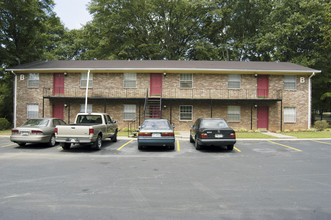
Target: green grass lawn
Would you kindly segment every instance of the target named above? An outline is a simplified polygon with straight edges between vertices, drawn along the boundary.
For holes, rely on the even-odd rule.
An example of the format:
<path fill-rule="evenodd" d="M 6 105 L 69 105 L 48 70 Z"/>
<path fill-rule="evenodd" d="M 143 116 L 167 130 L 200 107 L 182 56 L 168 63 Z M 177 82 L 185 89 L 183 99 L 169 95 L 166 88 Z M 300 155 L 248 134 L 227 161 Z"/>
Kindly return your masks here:
<path fill-rule="evenodd" d="M 0 135 L 11 135 L 11 130 L 0 130 Z"/>
<path fill-rule="evenodd" d="M 288 132 L 280 133 L 284 135 L 293 136 L 299 138 L 331 138 L 331 131 L 317 131 L 315 132 Z"/>

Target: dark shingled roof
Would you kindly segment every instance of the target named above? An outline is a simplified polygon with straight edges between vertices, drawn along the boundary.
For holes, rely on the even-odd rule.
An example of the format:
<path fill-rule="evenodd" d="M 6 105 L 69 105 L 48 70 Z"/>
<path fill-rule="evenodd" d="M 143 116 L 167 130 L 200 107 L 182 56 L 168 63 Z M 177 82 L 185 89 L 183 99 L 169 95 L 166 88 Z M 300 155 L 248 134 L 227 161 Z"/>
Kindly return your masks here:
<path fill-rule="evenodd" d="M 192 72 L 211 73 L 209 72 L 222 73 L 230 72 L 245 73 L 275 73 L 273 74 L 282 73 L 293 73 L 308 74 L 320 72 L 319 70 L 316 70 L 299 65 L 287 62 L 254 62 L 226 61 L 186 61 L 164 60 L 69 60 L 59 60 L 55 61 L 41 61 L 24 64 L 5 69 L 8 71 L 21 72 L 44 72 L 77 71 L 86 71 L 90 70 L 93 72 L 124 72 L 128 71 L 145 72 Z"/>

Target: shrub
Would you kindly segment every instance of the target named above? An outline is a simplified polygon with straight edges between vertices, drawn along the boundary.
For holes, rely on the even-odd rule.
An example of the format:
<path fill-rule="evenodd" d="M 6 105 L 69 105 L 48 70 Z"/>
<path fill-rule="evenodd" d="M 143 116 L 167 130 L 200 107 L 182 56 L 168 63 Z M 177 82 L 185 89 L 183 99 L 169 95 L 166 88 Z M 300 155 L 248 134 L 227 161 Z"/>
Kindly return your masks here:
<path fill-rule="evenodd" d="M 298 132 L 299 130 L 298 129 L 294 129 L 293 132 Z"/>
<path fill-rule="evenodd" d="M 314 129 L 315 127 L 318 131 L 322 131 L 327 128 L 328 128 L 328 122 L 325 120 L 318 120 L 320 121 L 316 121 L 314 125 Z"/>
<path fill-rule="evenodd" d="M 313 128 L 306 130 L 309 132 L 315 132 L 317 130 Z"/>
<path fill-rule="evenodd" d="M 285 133 L 289 133 L 291 131 L 289 129 L 285 129 L 284 131 Z"/>
<path fill-rule="evenodd" d="M 10 128 L 10 124 L 6 118 L 0 118 L 0 130 L 5 130 Z"/>
<path fill-rule="evenodd" d="M 248 131 L 244 128 L 241 128 L 240 131 L 241 132 L 245 132 Z"/>
<path fill-rule="evenodd" d="M 277 130 L 276 133 L 281 133 L 281 131 L 279 130 Z"/>
<path fill-rule="evenodd" d="M 304 129 L 301 129 L 301 132 L 306 132 L 308 130 Z"/>
<path fill-rule="evenodd" d="M 249 130 L 248 133 L 253 133 L 253 130 Z"/>

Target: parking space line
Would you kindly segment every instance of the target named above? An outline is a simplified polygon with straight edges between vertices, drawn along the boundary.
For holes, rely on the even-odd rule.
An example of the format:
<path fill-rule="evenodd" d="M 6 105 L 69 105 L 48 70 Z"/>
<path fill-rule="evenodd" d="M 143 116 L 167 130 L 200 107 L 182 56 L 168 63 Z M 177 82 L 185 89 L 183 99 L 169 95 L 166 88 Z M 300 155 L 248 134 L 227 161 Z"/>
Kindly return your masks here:
<path fill-rule="evenodd" d="M 268 142 L 276 144 L 281 146 L 295 150 L 300 152 L 303 150 L 298 149 L 285 145 L 278 143 L 268 140 Z"/>
<path fill-rule="evenodd" d="M 177 140 L 177 151 L 180 151 L 180 147 L 179 140 Z"/>
<path fill-rule="evenodd" d="M 1 146 L 1 148 L 3 148 L 16 145 L 17 144 L 8 144 L 10 145 Z"/>
<path fill-rule="evenodd" d="M 331 143 L 325 142 L 314 140 L 312 140 L 312 141 L 320 143 L 325 144 L 331 145 Z"/>
<path fill-rule="evenodd" d="M 132 140 L 128 141 L 128 142 L 124 144 L 116 150 L 120 151 L 124 146 L 125 146 L 133 141 L 134 140 Z"/>
<path fill-rule="evenodd" d="M 235 150 L 239 152 L 241 152 L 241 150 L 237 149 L 239 148 L 234 147 Z"/>

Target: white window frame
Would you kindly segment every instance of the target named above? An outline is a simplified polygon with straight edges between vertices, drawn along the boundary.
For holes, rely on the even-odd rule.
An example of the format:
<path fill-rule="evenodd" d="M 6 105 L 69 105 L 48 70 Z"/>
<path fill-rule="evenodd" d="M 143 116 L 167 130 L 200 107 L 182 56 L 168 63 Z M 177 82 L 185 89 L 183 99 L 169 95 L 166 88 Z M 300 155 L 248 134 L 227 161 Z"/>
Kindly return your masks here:
<path fill-rule="evenodd" d="M 284 107 L 284 123 L 296 123 L 297 114 L 296 107 Z"/>
<path fill-rule="evenodd" d="M 28 119 L 32 119 L 39 118 L 39 104 L 27 104 L 27 117 Z"/>
<path fill-rule="evenodd" d="M 123 86 L 125 88 L 137 88 L 137 74 L 135 73 L 124 73 Z"/>
<path fill-rule="evenodd" d="M 80 88 L 86 88 L 87 82 L 87 73 L 81 73 L 80 78 Z M 89 76 L 89 88 L 93 88 L 93 73 L 90 73 Z"/>
<path fill-rule="evenodd" d="M 230 122 L 240 122 L 241 120 L 241 107 L 239 106 L 228 106 L 227 115 L 227 121 Z"/>
<path fill-rule="evenodd" d="M 92 113 L 93 112 L 93 108 L 92 104 L 87 104 L 87 113 Z M 81 104 L 80 107 L 80 113 L 85 113 L 85 104 Z"/>
<path fill-rule="evenodd" d="M 136 105 L 134 104 L 124 104 L 123 109 L 123 120 L 125 121 L 129 121 L 136 120 Z"/>
<path fill-rule="evenodd" d="M 191 105 L 180 105 L 179 108 L 179 120 L 182 121 L 192 121 L 193 119 L 193 106 Z M 183 119 L 183 114 L 190 114 L 190 118 L 188 120 L 188 116 L 187 118 L 184 117 Z M 185 108 L 189 108 L 187 107 L 191 108 L 190 112 L 185 110 Z"/>
<path fill-rule="evenodd" d="M 193 74 L 191 73 L 187 73 L 189 74 L 180 74 L 179 79 L 180 77 L 180 88 L 183 89 L 189 89 L 193 88 Z"/>
<path fill-rule="evenodd" d="M 240 89 L 241 87 L 241 74 L 229 74 L 228 77 L 228 89 Z"/>
<path fill-rule="evenodd" d="M 296 90 L 297 88 L 297 76 L 295 75 L 285 75 L 284 78 L 284 90 Z"/>
<path fill-rule="evenodd" d="M 28 76 L 27 84 L 28 83 L 27 87 L 30 88 L 39 88 L 39 73 L 29 73 Z"/>

